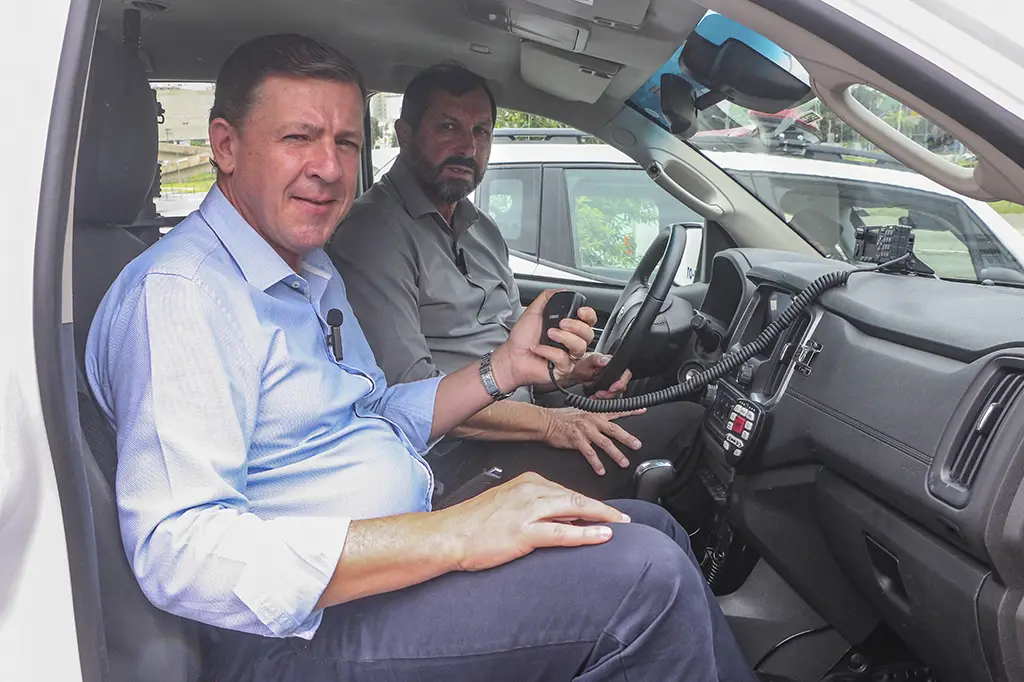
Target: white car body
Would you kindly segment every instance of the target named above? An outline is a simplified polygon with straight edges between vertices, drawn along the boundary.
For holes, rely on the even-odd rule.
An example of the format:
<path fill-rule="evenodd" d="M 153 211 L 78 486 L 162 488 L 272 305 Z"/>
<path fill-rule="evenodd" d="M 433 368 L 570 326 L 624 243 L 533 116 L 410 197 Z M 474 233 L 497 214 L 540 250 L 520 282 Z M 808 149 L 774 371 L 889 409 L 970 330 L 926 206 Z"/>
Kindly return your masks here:
<path fill-rule="evenodd" d="M 759 172 L 777 175 L 810 176 L 821 179 L 870 183 L 894 188 L 916 190 L 962 201 L 971 212 L 979 219 L 1019 265 L 1024 266 L 1024 236 L 987 203 L 961 195 L 917 173 L 863 165 L 746 152 L 706 152 L 708 158 L 725 170 L 731 172 Z M 617 165 L 643 172 L 632 159 L 608 144 L 519 143 L 511 142 L 493 144 L 489 167 L 529 164 L 559 164 L 612 166 Z M 598 281 L 579 272 L 566 272 L 522 257 L 513 253 L 509 259 L 514 273 L 518 275 L 592 282 Z M 687 242 L 682 263 L 674 280 L 679 287 L 691 284 L 702 253 L 702 230 L 687 230 Z M 378 179 L 390 168 L 398 154 L 398 148 L 373 149 L 374 178 Z"/>

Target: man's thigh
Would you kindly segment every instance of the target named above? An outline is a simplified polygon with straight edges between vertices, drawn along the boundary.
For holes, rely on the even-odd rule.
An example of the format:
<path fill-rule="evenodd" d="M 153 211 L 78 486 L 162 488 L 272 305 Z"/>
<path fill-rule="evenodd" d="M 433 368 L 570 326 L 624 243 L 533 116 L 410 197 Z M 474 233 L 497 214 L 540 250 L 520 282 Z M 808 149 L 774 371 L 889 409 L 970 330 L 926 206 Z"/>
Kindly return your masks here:
<path fill-rule="evenodd" d="M 511 442 L 465 441 L 453 450 L 440 457 L 428 456 L 428 460 L 446 492 L 454 489 L 486 468 L 501 467 L 506 481 L 526 471 L 533 471 L 548 479 L 597 499 L 629 498 L 632 494 L 633 472 L 638 464 L 649 459 L 670 459 L 682 475 L 688 475 L 704 410 L 698 405 L 686 401 L 653 407 L 643 414 L 617 420 L 618 424 L 641 440 L 642 448 L 637 452 L 620 445 L 620 449 L 630 461 L 630 467 L 623 469 L 596 447 L 605 465 L 605 476 L 595 473 L 587 460 L 578 451 L 557 449 L 537 442 Z"/>
<path fill-rule="evenodd" d="M 276 640 L 234 633 L 215 652 L 219 682 L 287 680 L 375 682 L 379 680 L 527 680 L 572 679 L 588 668 L 620 670 L 633 665 L 659 665 L 647 657 L 631 663 L 630 643 L 638 640 L 656 650 L 661 644 L 645 640 L 647 623 L 664 619 L 658 613 L 675 599 L 687 613 L 672 612 L 683 629 L 674 628 L 662 654 L 672 656 L 666 667 L 690 666 L 700 680 L 714 662 L 709 645 L 711 628 L 701 575 L 683 549 L 663 532 L 639 523 L 615 524 L 613 539 L 602 545 L 578 548 L 543 549 L 501 567 L 477 573 L 451 573 L 423 584 L 325 609 L 323 622 L 313 640 Z M 690 599 L 676 599 L 682 589 Z"/>

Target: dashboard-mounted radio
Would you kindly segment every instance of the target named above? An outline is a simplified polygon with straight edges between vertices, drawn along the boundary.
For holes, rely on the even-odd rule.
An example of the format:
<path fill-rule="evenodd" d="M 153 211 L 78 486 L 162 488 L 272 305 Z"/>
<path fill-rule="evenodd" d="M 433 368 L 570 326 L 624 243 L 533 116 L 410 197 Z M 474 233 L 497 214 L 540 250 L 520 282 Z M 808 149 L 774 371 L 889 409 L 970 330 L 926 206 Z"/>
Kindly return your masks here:
<path fill-rule="evenodd" d="M 708 430 L 721 445 L 727 463 L 734 468 L 740 468 L 754 451 L 765 433 L 770 415 L 762 406 L 751 400 L 730 382 L 723 380 L 708 387 L 704 397 L 704 404 L 706 411 L 705 423 Z"/>

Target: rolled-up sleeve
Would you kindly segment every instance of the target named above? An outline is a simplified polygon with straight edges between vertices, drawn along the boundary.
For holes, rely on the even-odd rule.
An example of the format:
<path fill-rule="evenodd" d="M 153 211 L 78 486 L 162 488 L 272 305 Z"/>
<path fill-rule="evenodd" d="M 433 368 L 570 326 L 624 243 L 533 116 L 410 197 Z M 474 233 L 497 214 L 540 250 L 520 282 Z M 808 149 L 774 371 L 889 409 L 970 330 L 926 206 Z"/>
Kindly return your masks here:
<path fill-rule="evenodd" d="M 418 453 L 425 454 L 440 438 L 431 439 L 434 408 L 437 390 L 442 377 L 435 377 L 406 384 L 401 384 L 387 388 L 375 406 L 375 411 L 381 416 L 394 423 L 407 437 Z"/>
<path fill-rule="evenodd" d="M 134 574 L 149 600 L 165 611 L 220 627 L 274 637 L 297 636 L 311 639 L 322 617 L 315 605 L 338 565 L 350 518 L 296 517 L 266 520 L 253 513 L 246 495 L 247 461 L 259 404 L 260 364 L 252 357 L 230 312 L 197 282 L 181 276 L 149 274 L 129 292 L 118 306 L 111 306 L 90 344 L 87 366 L 92 388 L 108 417 L 117 425 L 117 498 L 123 543 Z M 395 411 L 416 414 L 426 403 L 427 388 L 388 401 Z"/>

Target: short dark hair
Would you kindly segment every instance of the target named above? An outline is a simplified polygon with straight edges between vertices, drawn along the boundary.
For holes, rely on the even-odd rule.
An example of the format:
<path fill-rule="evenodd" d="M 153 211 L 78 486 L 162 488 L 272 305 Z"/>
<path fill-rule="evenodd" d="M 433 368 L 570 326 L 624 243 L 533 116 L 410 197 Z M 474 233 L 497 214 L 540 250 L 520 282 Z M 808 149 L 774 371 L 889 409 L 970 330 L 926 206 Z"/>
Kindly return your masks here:
<path fill-rule="evenodd" d="M 436 90 L 442 90 L 454 96 L 460 96 L 477 89 L 484 90 L 490 100 L 492 124 L 496 122 L 497 109 L 494 95 L 484 78 L 476 74 L 457 62 L 444 62 L 427 68 L 415 76 L 405 89 L 400 118 L 411 126 L 413 130 L 418 129 L 427 108 L 432 93 Z"/>
<path fill-rule="evenodd" d="M 273 34 L 254 39 L 235 49 L 222 66 L 217 78 L 214 100 L 210 113 L 210 121 L 221 117 L 238 128 L 243 125 L 249 114 L 256 92 L 266 78 L 273 76 L 303 77 L 358 85 L 365 102 L 367 91 L 362 76 L 350 59 L 335 49 L 305 36 L 294 34 Z"/>

